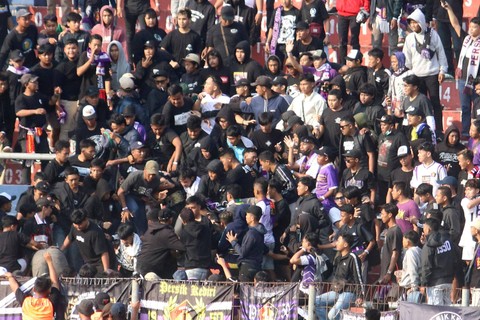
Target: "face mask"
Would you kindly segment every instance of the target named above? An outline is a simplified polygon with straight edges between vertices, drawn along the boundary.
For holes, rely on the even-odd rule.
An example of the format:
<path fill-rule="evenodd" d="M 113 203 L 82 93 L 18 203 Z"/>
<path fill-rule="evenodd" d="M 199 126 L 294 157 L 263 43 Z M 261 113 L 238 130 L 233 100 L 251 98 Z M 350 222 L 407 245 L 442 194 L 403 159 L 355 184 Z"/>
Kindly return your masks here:
<path fill-rule="evenodd" d="M 392 132 L 393 131 L 389 130 L 384 134 L 387 136 L 389 136 Z"/>

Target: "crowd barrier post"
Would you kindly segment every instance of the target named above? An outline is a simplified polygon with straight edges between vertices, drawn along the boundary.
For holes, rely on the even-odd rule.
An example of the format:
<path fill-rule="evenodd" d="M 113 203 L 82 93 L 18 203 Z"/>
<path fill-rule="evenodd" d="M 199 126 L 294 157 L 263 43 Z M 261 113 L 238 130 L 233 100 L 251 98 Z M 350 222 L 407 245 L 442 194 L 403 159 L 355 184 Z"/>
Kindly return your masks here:
<path fill-rule="evenodd" d="M 463 307 L 467 307 L 469 306 L 470 296 L 470 289 L 466 287 L 463 287 L 462 290 L 462 305 Z"/>
<path fill-rule="evenodd" d="M 314 284 L 310 284 L 309 286 L 308 303 L 308 320 L 315 320 L 315 304 L 316 292 Z"/>
<path fill-rule="evenodd" d="M 132 279 L 131 282 L 131 298 L 133 303 L 138 302 L 139 300 L 139 282 L 136 280 L 138 279 Z"/>

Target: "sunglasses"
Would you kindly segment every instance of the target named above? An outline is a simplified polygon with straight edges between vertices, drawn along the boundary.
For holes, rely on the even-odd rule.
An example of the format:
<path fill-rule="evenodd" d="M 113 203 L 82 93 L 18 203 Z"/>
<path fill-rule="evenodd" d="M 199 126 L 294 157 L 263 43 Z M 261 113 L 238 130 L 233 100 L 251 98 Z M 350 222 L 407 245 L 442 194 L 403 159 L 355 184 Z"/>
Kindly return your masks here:
<path fill-rule="evenodd" d="M 348 124 L 344 125 L 343 126 L 341 125 L 339 126 L 341 130 L 342 129 L 343 129 L 350 126 L 350 124 Z"/>
<path fill-rule="evenodd" d="M 340 197 L 335 197 L 334 200 L 343 200 L 346 198 L 343 196 L 338 196 Z"/>

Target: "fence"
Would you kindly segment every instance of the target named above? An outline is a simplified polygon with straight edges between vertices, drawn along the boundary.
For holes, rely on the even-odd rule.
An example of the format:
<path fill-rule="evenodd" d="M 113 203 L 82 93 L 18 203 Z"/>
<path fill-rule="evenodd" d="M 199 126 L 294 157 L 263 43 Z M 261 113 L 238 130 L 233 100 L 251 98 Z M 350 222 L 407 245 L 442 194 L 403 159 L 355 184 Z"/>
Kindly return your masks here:
<path fill-rule="evenodd" d="M 366 308 L 375 308 L 382 311 L 382 319 L 389 320 L 401 319 L 417 320 L 434 319 L 435 314 L 445 312 L 462 316 L 466 319 L 480 319 L 480 308 L 456 307 L 441 307 L 397 301 L 404 292 L 400 289 L 392 288 L 388 293 L 385 286 L 377 285 L 367 285 L 362 287 L 355 285 L 347 285 L 340 288 L 338 283 L 318 283 L 305 289 L 300 283 L 264 283 L 260 284 L 244 283 L 197 281 L 174 281 L 170 280 L 148 281 L 137 279 L 113 278 L 97 278 L 93 279 L 77 278 L 61 278 L 62 290 L 68 298 L 68 319 L 79 319 L 75 308 L 82 299 L 93 299 L 98 292 L 108 292 L 114 302 L 127 303 L 141 301 L 140 319 L 257 319 L 266 320 L 297 319 L 301 317 L 307 319 L 316 319 L 319 315 L 337 312 L 332 303 L 321 305 L 322 297 L 333 297 L 332 302 L 344 301 L 341 312 L 343 319 L 364 319 L 363 314 Z M 8 281 L 0 281 L 0 320 L 21 320 L 21 309 L 9 287 Z M 23 285 L 23 289 L 27 291 L 33 287 L 34 278 L 24 278 L 19 280 Z M 360 305 L 356 305 L 357 299 L 362 291 L 364 295 Z M 317 292 L 313 295 L 308 295 L 308 290 Z M 426 314 L 433 315 L 426 318 Z"/>

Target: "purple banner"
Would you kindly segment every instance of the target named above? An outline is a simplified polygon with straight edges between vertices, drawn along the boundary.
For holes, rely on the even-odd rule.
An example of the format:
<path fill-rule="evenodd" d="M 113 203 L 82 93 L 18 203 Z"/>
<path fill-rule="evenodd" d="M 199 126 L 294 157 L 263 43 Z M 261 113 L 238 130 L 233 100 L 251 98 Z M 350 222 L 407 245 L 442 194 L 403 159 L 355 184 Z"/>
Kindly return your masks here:
<path fill-rule="evenodd" d="M 435 306 L 423 304 L 417 304 L 405 302 L 400 302 L 398 310 L 400 315 L 400 320 L 461 320 L 480 319 L 480 308 L 476 307 L 457 307 Z"/>
<path fill-rule="evenodd" d="M 279 285 L 262 285 L 262 284 L 255 286 L 247 284 L 240 284 L 240 293 L 241 319 L 278 320 L 298 319 L 299 286 L 296 282 L 291 284 Z"/>

